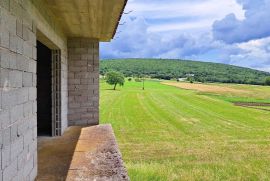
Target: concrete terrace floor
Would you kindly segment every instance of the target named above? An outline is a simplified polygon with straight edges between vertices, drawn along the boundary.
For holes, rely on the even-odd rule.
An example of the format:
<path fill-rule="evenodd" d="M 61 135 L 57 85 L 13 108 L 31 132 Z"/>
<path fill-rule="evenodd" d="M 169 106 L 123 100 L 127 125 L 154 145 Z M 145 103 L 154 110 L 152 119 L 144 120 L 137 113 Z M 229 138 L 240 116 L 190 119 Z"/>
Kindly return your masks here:
<path fill-rule="evenodd" d="M 38 137 L 38 172 L 37 181 L 50 181 L 65 180 L 68 172 L 75 148 L 82 129 L 81 127 L 69 127 L 66 131 L 63 136 L 59 137 Z"/>
<path fill-rule="evenodd" d="M 129 180 L 126 170 L 123 163 L 121 154 L 118 148 L 112 128 L 110 125 L 98 125 L 100 126 L 86 127 L 85 128 L 79 127 L 69 127 L 62 137 L 39 137 L 38 142 L 38 172 L 37 181 L 58 181 L 66 180 L 70 181 L 77 180 Z"/>

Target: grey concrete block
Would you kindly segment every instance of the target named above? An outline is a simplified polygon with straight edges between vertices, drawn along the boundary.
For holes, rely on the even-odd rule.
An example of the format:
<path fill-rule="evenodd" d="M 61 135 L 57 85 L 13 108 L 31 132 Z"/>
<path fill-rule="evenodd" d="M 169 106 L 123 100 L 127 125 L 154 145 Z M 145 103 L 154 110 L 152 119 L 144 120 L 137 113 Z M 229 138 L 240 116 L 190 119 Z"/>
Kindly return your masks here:
<path fill-rule="evenodd" d="M 1 170 L 4 170 L 10 163 L 11 158 L 10 160 L 11 152 L 11 146 L 9 145 L 2 148 L 4 149 L 1 149 L 1 158 L 2 156 L 1 165 Z"/>
<path fill-rule="evenodd" d="M 5 68 L 9 68 L 9 55 L 8 51 L 2 50 L 0 48 L 0 67 Z"/>
<path fill-rule="evenodd" d="M 18 125 L 18 131 L 17 129 L 18 132 L 16 133 L 20 136 L 24 136 L 23 135 L 30 127 L 29 128 L 30 120 L 27 120 L 30 118 L 26 118 L 21 121 L 20 122 Z"/>
<path fill-rule="evenodd" d="M 9 32 L 2 24 L 0 27 L 0 47 L 9 48 Z M 2 18 L 2 15 L 1 16 Z"/>
<path fill-rule="evenodd" d="M 26 150 L 25 148 L 18 156 L 18 168 L 19 172 L 21 170 L 23 170 L 24 166 L 25 165 L 28 152 L 27 148 Z M 22 175 L 23 177 L 23 172 Z"/>
<path fill-rule="evenodd" d="M 22 55 L 23 53 L 23 46 L 24 40 L 23 39 L 19 37 L 17 43 L 17 53 Z"/>
<path fill-rule="evenodd" d="M 26 103 L 29 99 L 29 91 L 28 93 L 29 88 L 28 88 L 22 87 L 24 88 L 17 89 L 15 92 L 16 95 L 17 93 L 17 99 L 16 104 L 21 104 Z"/>
<path fill-rule="evenodd" d="M 0 86 L 0 110 L 2 110 L 2 93 L 3 91 Z M 1 80 L 1 79 L 0 78 L 0 80 Z"/>
<path fill-rule="evenodd" d="M 37 141 L 34 137 L 33 140 L 29 146 L 29 152 L 31 153 L 35 153 L 37 150 Z"/>
<path fill-rule="evenodd" d="M 37 101 L 32 101 L 33 114 L 36 114 L 37 112 Z"/>
<path fill-rule="evenodd" d="M 33 80 L 32 73 L 24 72 L 23 73 L 23 87 L 31 87 L 33 84 Z"/>
<path fill-rule="evenodd" d="M 6 167 L 3 171 L 3 180 L 8 181 L 10 180 L 17 175 L 17 160 L 13 160 L 15 161 L 11 162 L 11 164 Z"/>
<path fill-rule="evenodd" d="M 11 124 L 17 121 L 22 119 L 23 117 L 23 105 L 18 105 L 13 107 L 12 107 L 10 111 L 10 118 Z"/>
<path fill-rule="evenodd" d="M 23 26 L 22 21 L 17 19 L 16 24 L 16 35 L 20 37 L 21 39 L 23 36 Z"/>
<path fill-rule="evenodd" d="M 11 128 L 11 139 L 10 137 L 11 143 L 15 141 L 18 137 L 18 133 L 17 135 L 18 131 L 18 123 L 17 122 L 15 123 L 10 126 Z"/>
<path fill-rule="evenodd" d="M 33 111 L 33 106 L 32 108 L 33 104 L 32 102 L 28 102 L 24 104 L 23 107 L 24 117 L 30 117 L 31 116 Z"/>
<path fill-rule="evenodd" d="M 38 172 L 38 169 L 36 165 L 37 165 L 34 161 L 35 166 L 32 170 L 29 176 L 30 181 L 31 180 L 35 180 L 36 176 Z"/>
<path fill-rule="evenodd" d="M 23 55 L 27 57 L 32 58 L 33 53 L 32 55 L 32 53 L 33 49 L 32 51 L 32 46 L 26 41 L 24 41 L 23 48 Z"/>
<path fill-rule="evenodd" d="M 17 97 L 16 90 L 10 89 L 8 90 L 6 90 L 2 91 L 2 109 L 7 109 L 15 105 L 16 105 L 17 101 Z"/>
<path fill-rule="evenodd" d="M 32 154 L 30 157 L 31 158 L 29 158 L 24 166 L 24 177 L 29 177 L 29 175 L 33 169 L 34 167 L 34 158 Z"/>
<path fill-rule="evenodd" d="M 10 146 L 11 138 L 11 128 L 9 127 L 5 129 L 2 129 L 2 143 L 4 148 Z"/>
<path fill-rule="evenodd" d="M 23 38 L 26 42 L 27 41 L 29 40 L 29 31 L 30 31 L 27 26 L 28 25 L 23 24 Z"/>
<path fill-rule="evenodd" d="M 36 100 L 37 98 L 37 91 L 35 87 L 30 87 L 29 90 L 29 100 L 32 101 Z"/>
<path fill-rule="evenodd" d="M 37 127 L 34 127 L 32 131 L 32 136 L 33 140 L 37 140 Z"/>
<path fill-rule="evenodd" d="M 22 87 L 22 73 L 21 71 L 13 70 L 9 72 L 9 78 L 10 86 L 13 87 Z"/>
<path fill-rule="evenodd" d="M 35 115 L 30 118 L 29 119 L 29 128 L 32 129 L 36 127 L 37 127 L 37 116 Z"/>
<path fill-rule="evenodd" d="M 29 65 L 28 72 L 35 73 L 36 73 L 37 62 L 31 59 L 29 61 Z"/>
<path fill-rule="evenodd" d="M 17 70 L 25 71 L 27 72 L 29 68 L 29 59 L 23 56 L 19 55 L 17 55 L 16 64 Z"/>
<path fill-rule="evenodd" d="M 9 49 L 14 52 L 18 52 L 17 51 L 18 37 L 15 35 L 10 33 L 9 42 L 10 40 L 9 45 Z"/>
<path fill-rule="evenodd" d="M 6 128 L 10 125 L 10 121 L 9 110 L 1 110 L 0 113 L 0 117 L 1 127 L 2 129 Z"/>
<path fill-rule="evenodd" d="M 32 129 L 28 129 L 27 131 L 23 136 L 23 144 L 25 148 L 26 148 L 33 143 L 32 133 Z"/>
<path fill-rule="evenodd" d="M 37 60 L 37 48 L 34 46 L 32 50 L 33 55 L 32 53 L 32 59 Z M 36 43 L 36 40 L 35 41 Z"/>
<path fill-rule="evenodd" d="M 36 47 L 37 41 L 36 35 L 34 32 L 33 33 L 31 29 L 29 32 L 29 41 L 33 47 Z"/>
<path fill-rule="evenodd" d="M 18 137 L 15 141 L 11 143 L 11 161 L 15 160 L 19 154 L 23 152 L 24 147 L 23 140 L 24 142 L 23 137 Z M 16 167 L 17 169 L 17 164 Z"/>
<path fill-rule="evenodd" d="M 9 64 L 10 69 L 17 69 L 17 55 L 14 53 L 10 53 Z"/>
<path fill-rule="evenodd" d="M 5 88 L 5 87 L 9 87 L 10 83 L 9 78 L 9 72 L 11 72 L 7 69 L 0 68 L 0 87 Z"/>
<path fill-rule="evenodd" d="M 36 74 L 32 74 L 33 81 L 32 79 L 33 88 L 34 87 L 38 86 L 37 85 L 37 75 Z"/>

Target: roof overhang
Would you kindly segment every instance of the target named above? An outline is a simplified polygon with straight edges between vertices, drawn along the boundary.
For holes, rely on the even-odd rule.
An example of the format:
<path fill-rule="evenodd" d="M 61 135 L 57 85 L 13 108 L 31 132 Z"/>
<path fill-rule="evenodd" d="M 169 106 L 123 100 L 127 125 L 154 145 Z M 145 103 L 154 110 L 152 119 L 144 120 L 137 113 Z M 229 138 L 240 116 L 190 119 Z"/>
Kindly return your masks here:
<path fill-rule="evenodd" d="M 110 41 L 114 36 L 125 7 L 127 0 L 43 0 L 47 6 L 52 12 L 55 16 L 55 20 L 61 25 L 63 30 L 67 37 L 78 37 L 93 38 L 98 39 L 105 42 Z"/>

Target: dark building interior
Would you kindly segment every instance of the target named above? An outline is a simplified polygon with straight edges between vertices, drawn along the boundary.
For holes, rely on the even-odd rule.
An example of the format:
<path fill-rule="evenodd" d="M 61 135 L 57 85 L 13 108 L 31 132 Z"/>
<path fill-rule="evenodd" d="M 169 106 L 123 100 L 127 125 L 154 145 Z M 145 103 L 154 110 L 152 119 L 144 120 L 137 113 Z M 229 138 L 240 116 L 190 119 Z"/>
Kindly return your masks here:
<path fill-rule="evenodd" d="M 52 51 L 47 47 L 43 44 L 41 42 L 37 41 L 37 122 L 38 136 L 51 136 L 52 134 Z"/>

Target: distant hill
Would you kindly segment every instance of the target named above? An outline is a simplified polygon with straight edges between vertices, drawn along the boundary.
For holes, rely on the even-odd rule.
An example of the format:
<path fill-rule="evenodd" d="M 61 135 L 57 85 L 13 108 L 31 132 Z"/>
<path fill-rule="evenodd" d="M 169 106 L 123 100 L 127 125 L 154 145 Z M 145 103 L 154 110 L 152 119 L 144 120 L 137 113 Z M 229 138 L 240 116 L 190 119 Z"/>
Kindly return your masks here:
<path fill-rule="evenodd" d="M 217 82 L 228 83 L 251 84 L 255 84 L 260 85 L 264 84 L 266 77 L 270 76 L 270 73 L 265 72 L 241 67 L 223 64 L 215 63 L 204 62 L 183 60 L 149 59 L 117 59 L 113 60 L 101 60 L 100 72 L 103 76 L 107 72 L 112 70 L 122 72 L 125 76 L 129 77 L 133 76 L 138 77 L 144 75 L 153 78 L 163 79 L 167 80 L 177 78 L 185 78 L 188 76 L 195 76 L 192 78 L 196 81 L 205 82 Z"/>

